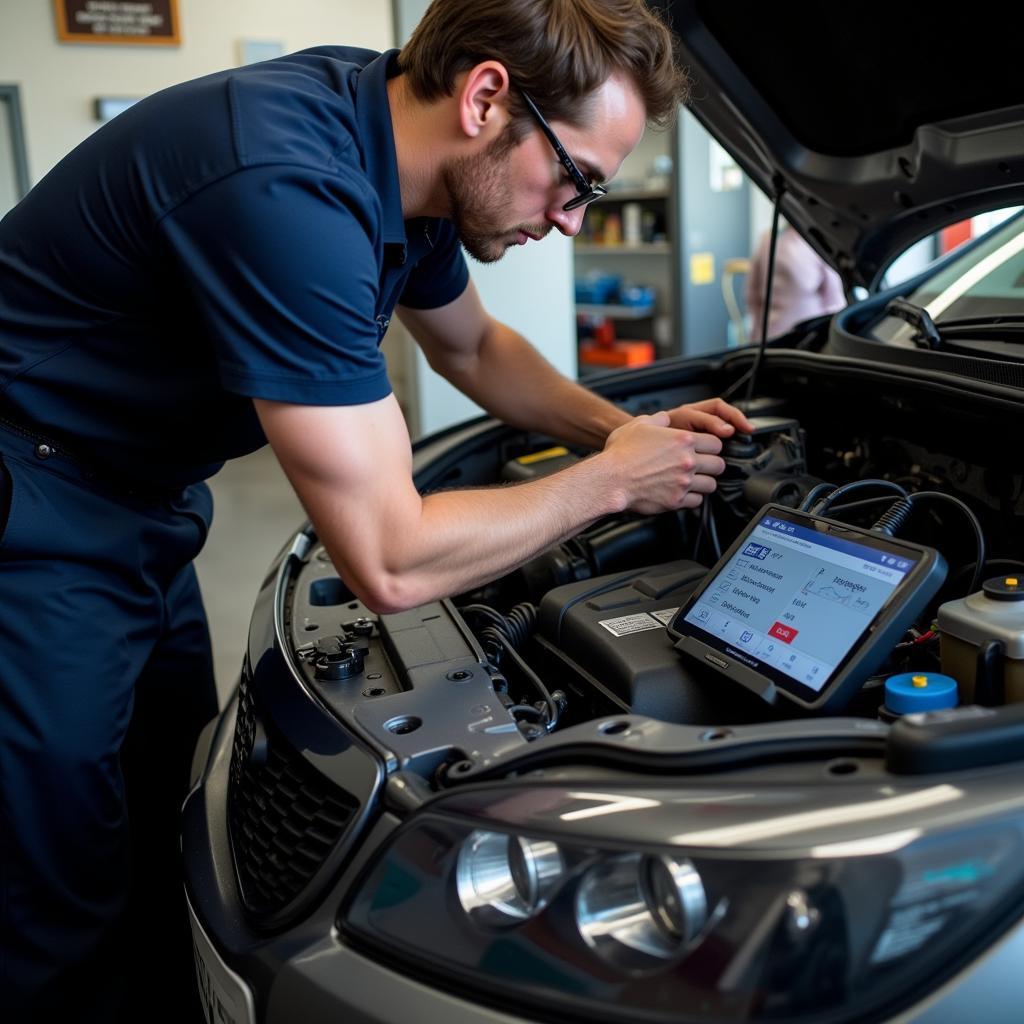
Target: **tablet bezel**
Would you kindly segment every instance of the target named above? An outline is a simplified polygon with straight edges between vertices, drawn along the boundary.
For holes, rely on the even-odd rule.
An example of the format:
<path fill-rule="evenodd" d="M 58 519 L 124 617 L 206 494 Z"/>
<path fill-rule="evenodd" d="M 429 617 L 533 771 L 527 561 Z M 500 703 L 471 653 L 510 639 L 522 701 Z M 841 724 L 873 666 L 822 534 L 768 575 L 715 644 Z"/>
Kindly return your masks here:
<path fill-rule="evenodd" d="M 885 659 L 926 606 L 945 578 L 946 562 L 935 549 L 780 505 L 767 504 L 760 510 L 680 608 L 668 626 L 678 650 L 774 704 L 781 699 L 813 711 L 841 709 Z M 817 691 L 685 619 L 686 615 L 719 580 L 720 576 L 765 518 L 773 518 L 808 528 L 826 537 L 841 538 L 892 556 L 915 562 L 902 581 L 898 583 Z"/>

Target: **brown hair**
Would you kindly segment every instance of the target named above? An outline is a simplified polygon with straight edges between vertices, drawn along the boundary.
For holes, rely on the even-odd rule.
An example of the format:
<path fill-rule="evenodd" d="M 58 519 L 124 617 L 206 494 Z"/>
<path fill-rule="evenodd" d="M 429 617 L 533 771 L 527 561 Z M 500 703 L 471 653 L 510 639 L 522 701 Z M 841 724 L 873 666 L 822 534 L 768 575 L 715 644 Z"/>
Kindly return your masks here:
<path fill-rule="evenodd" d="M 687 99 L 690 82 L 676 60 L 674 35 L 643 0 L 434 0 L 398 57 L 414 95 L 427 102 L 453 93 L 456 76 L 485 60 L 497 60 L 507 68 L 512 84 L 529 92 L 546 118 L 579 125 L 586 119 L 586 98 L 616 71 L 630 76 L 645 104 L 648 123 L 659 126 L 670 125 L 679 104 Z M 513 88 L 509 102 L 516 121 L 529 116 Z"/>

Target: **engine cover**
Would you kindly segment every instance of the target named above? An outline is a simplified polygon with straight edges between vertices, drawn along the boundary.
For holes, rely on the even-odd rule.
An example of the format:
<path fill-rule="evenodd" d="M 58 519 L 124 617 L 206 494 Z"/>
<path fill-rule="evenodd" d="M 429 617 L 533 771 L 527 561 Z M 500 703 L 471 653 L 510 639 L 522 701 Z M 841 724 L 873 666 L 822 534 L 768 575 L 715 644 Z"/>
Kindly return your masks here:
<path fill-rule="evenodd" d="M 597 679 L 633 712 L 672 722 L 706 724 L 764 719 L 764 708 L 756 707 L 738 687 L 732 688 L 696 667 L 683 663 L 664 627 L 707 570 L 694 561 L 682 560 L 572 583 L 551 590 L 540 603 L 539 634 L 556 650 L 561 660 L 587 677 Z"/>

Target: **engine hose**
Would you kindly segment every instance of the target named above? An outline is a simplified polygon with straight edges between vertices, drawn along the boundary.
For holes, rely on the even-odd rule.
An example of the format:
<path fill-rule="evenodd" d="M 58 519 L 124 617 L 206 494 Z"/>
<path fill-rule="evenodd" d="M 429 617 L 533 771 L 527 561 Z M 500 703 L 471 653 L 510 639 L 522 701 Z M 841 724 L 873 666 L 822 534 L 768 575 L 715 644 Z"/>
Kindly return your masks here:
<path fill-rule="evenodd" d="M 513 607 L 506 616 L 485 605 L 475 604 L 466 606 L 462 611 L 479 615 L 488 621 L 488 625 L 480 630 L 480 639 L 488 640 L 500 639 L 516 649 L 520 648 L 535 632 L 537 620 L 537 607 L 529 602 L 524 602 Z"/>
<path fill-rule="evenodd" d="M 537 608 L 533 603 L 524 602 L 513 607 L 505 618 L 508 625 L 508 638 L 510 642 L 516 649 L 520 649 L 523 645 L 534 633 L 537 623 Z"/>

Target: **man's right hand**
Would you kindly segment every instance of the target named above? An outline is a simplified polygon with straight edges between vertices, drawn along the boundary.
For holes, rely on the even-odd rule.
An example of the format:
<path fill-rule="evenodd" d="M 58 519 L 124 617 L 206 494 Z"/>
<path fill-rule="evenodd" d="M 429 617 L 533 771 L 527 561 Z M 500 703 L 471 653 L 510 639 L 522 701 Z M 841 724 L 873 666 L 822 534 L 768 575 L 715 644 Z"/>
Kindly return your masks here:
<path fill-rule="evenodd" d="M 641 514 L 654 514 L 668 510 L 696 508 L 716 487 L 715 477 L 723 471 L 725 464 L 719 453 L 722 447 L 721 439 L 711 434 L 692 432 L 671 427 L 669 413 L 659 412 L 652 415 L 638 416 L 614 430 L 609 436 L 602 453 L 596 457 L 610 463 L 612 475 L 622 488 L 624 508 Z"/>

